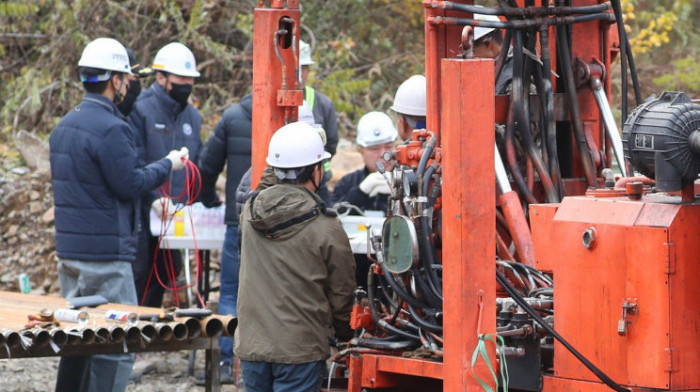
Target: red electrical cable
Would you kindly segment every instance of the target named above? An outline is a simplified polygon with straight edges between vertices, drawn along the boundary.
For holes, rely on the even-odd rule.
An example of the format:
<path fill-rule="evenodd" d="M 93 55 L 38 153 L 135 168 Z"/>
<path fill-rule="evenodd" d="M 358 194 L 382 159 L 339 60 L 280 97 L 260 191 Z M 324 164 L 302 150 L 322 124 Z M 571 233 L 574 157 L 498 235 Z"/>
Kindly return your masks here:
<path fill-rule="evenodd" d="M 171 250 L 168 248 L 165 258 L 165 272 L 167 276 L 168 283 L 163 282 L 156 266 L 157 257 L 163 237 L 166 235 L 175 215 L 173 213 L 169 218 L 167 202 L 161 201 L 162 213 L 159 239 L 153 255 L 153 262 L 140 304 L 144 304 L 147 292 L 150 284 L 151 278 L 155 275 L 158 282 L 163 288 L 174 292 L 176 304 L 180 308 L 178 290 L 187 289 L 194 286 L 194 283 L 182 286 L 177 286 L 177 278 L 173 261 Z M 201 174 L 195 164 L 189 160 L 185 160 L 185 183 L 182 192 L 176 197 L 172 197 L 168 193 L 169 181 L 158 189 L 159 197 L 169 199 L 178 206 L 175 210 L 175 214 L 187 206 L 191 206 L 193 201 L 197 199 L 201 191 Z M 192 214 L 190 214 L 190 224 L 196 258 L 196 278 L 195 282 L 199 282 L 202 266 L 196 239 Z M 200 304 L 203 308 L 206 306 L 200 293 L 197 291 L 197 297 Z M 189 259 L 182 262 L 189 262 Z"/>

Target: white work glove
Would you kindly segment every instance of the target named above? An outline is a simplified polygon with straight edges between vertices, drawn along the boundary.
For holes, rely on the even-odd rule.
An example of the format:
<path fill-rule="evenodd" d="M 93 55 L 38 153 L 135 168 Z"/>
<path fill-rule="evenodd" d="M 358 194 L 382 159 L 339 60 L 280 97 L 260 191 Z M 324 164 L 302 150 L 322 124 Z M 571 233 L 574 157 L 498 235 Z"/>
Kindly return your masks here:
<path fill-rule="evenodd" d="M 170 151 L 166 157 L 166 158 L 170 160 L 172 164 L 172 171 L 180 170 L 185 167 L 185 161 L 189 158 L 189 153 L 187 147 L 183 147 L 179 150 L 174 150 Z"/>
<path fill-rule="evenodd" d="M 379 194 L 387 194 L 387 195 L 391 193 L 388 182 L 381 173 L 377 172 L 373 172 L 366 177 L 360 184 L 359 187 L 362 192 L 366 194 L 370 197 L 374 197 Z"/>
<path fill-rule="evenodd" d="M 165 197 L 160 197 L 154 201 L 151 205 L 151 207 L 157 216 L 162 220 L 170 219 L 175 213 L 175 208 L 172 202 L 169 198 Z M 164 211 L 166 215 L 164 217 Z"/>

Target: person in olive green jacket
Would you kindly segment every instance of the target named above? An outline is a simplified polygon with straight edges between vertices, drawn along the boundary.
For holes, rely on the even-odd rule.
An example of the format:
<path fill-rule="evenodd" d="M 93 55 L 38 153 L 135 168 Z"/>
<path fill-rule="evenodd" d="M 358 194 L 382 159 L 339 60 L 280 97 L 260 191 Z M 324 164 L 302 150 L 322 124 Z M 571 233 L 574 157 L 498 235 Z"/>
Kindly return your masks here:
<path fill-rule="evenodd" d="M 240 360 L 246 392 L 267 391 L 320 391 L 326 360 L 330 356 L 329 339 L 334 335 L 343 342 L 353 337 L 349 324 L 355 286 L 355 265 L 349 241 L 335 212 L 327 208 L 316 193 L 323 177 L 322 161 L 329 157 L 316 130 L 305 122 L 295 122 L 281 127 L 270 140 L 267 163 L 274 171 L 278 184 L 252 194 L 243 209 L 240 222 L 241 246 L 240 282 L 237 307 L 239 324 L 235 334 L 235 354 Z"/>

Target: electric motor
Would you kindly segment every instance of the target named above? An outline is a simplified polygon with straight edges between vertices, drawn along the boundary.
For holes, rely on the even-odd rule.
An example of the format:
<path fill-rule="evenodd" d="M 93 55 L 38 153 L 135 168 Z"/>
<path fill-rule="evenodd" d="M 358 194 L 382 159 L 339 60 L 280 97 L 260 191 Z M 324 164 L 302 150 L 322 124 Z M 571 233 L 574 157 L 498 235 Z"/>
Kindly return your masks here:
<path fill-rule="evenodd" d="M 622 138 L 626 158 L 637 171 L 650 178 L 655 178 L 657 190 L 665 192 L 681 190 L 684 185 L 695 180 L 700 172 L 700 105 L 693 103 L 683 92 L 664 92 L 659 98 L 643 104 L 632 112 L 624 125 Z"/>

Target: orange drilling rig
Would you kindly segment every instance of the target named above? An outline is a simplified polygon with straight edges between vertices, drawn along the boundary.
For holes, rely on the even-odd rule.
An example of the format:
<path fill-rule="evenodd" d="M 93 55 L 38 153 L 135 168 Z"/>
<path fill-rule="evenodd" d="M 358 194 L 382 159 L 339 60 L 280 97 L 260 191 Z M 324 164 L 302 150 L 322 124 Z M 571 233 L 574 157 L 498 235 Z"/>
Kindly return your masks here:
<path fill-rule="evenodd" d="M 700 346 L 693 337 L 700 325 L 700 291 L 691 287 L 700 280 L 700 269 L 691 262 L 700 252 L 700 233 L 692 227 L 700 221 L 700 205 L 695 197 L 694 183 L 700 170 L 700 107 L 680 92 L 665 92 L 660 98 L 642 103 L 632 54 L 623 25 L 619 0 L 499 0 L 499 7 L 482 7 L 469 0 L 425 1 L 425 69 L 427 81 L 427 129 L 418 129 L 389 157 L 397 162 L 392 171 L 384 173 L 393 191 L 384 227 L 369 230 L 373 264 L 365 290 L 359 290 L 351 321 L 357 337 L 341 344 L 329 377 L 328 390 L 463 391 L 676 391 L 700 391 Z M 304 96 L 298 84 L 299 0 L 260 0 L 254 14 L 253 133 L 253 178 L 260 178 L 271 133 L 295 118 Z M 474 28 L 498 28 L 505 34 L 502 53 L 495 59 L 472 58 Z M 618 129 L 610 107 L 611 65 L 617 60 L 621 64 L 623 131 Z M 512 72 L 509 91 L 497 95 L 493 84 L 508 66 Z M 628 109 L 627 95 L 634 95 L 636 110 Z"/>

